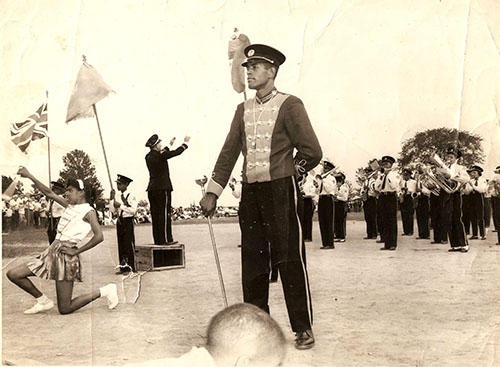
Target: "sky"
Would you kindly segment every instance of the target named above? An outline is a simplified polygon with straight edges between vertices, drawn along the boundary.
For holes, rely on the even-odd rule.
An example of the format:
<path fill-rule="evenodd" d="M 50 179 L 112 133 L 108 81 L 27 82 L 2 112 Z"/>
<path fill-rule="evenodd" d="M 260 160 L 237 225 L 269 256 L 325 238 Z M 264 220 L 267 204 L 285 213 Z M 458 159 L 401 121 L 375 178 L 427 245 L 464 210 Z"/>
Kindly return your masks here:
<path fill-rule="evenodd" d="M 228 40 L 236 27 L 254 43 L 265 43 L 277 48 L 287 56 L 276 80 L 277 89 L 302 99 L 326 157 L 334 161 L 354 182 L 354 172 L 373 158 L 388 155 L 398 156 L 402 142 L 422 130 L 437 127 L 459 128 L 482 136 L 486 161 L 482 164 L 488 177 L 500 161 L 500 3 L 495 0 L 387 0 L 355 1 L 257 0 L 149 1 L 87 0 L 83 1 L 25 0 L 0 1 L 0 44 L 2 60 L 0 98 L 0 171 L 12 177 L 19 165 L 26 165 L 41 181 L 48 182 L 47 139 L 32 142 L 27 154 L 23 154 L 9 139 L 9 127 L 12 122 L 23 121 L 45 101 L 46 89 L 49 94 L 49 124 L 51 159 L 51 178 L 56 179 L 63 166 L 61 157 L 75 148 L 89 153 L 107 195 L 110 187 L 95 118 L 65 122 L 66 110 L 73 86 L 84 55 L 115 93 L 96 104 L 112 180 L 119 173 L 135 179 L 129 187 L 138 199 L 147 199 L 148 173 L 144 158 L 149 149 L 143 145 L 154 132 L 166 143 L 173 137 L 178 138 L 174 147 L 180 145 L 185 135 L 191 136 L 189 150 L 169 161 L 174 188 L 173 206 L 185 206 L 200 201 L 201 193 L 194 180 L 204 175 L 210 175 L 228 131 L 237 104 L 243 102 L 243 95 L 232 90 L 227 52 Z M 218 201 L 223 205 L 238 205 L 227 188 Z M 235 166 L 235 175 L 241 171 L 241 158 Z"/>

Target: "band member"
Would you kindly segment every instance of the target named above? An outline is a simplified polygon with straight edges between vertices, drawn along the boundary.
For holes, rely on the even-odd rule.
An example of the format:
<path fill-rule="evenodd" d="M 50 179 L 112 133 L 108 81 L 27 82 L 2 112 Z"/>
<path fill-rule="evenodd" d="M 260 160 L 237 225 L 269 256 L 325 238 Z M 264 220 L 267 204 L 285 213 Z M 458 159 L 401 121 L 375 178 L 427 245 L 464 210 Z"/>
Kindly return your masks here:
<path fill-rule="evenodd" d="M 335 169 L 335 165 L 326 157 L 323 161 L 323 173 L 316 176 L 316 179 L 319 183 L 318 216 L 318 218 L 322 243 L 321 249 L 334 249 L 334 219 L 335 215 L 334 196 L 337 190 L 336 180 L 333 174 L 333 170 Z"/>
<path fill-rule="evenodd" d="M 416 202 L 417 202 L 416 209 L 416 214 L 418 230 L 418 235 L 417 240 L 422 239 L 430 239 L 429 218 L 429 199 L 431 192 L 424 182 L 423 177 L 424 172 L 421 167 L 417 167 L 416 182 L 417 195 Z"/>
<path fill-rule="evenodd" d="M 337 189 L 334 197 L 335 199 L 335 216 L 334 224 L 335 242 L 345 242 L 346 234 L 346 220 L 348 208 L 348 204 L 349 188 L 345 181 L 345 176 L 343 173 L 339 173 L 335 178 L 337 182 Z"/>
<path fill-rule="evenodd" d="M 471 198 L 471 210 L 472 216 L 471 220 L 472 228 L 472 237 L 469 239 L 478 239 L 478 227 L 481 240 L 486 240 L 485 232 L 484 217 L 484 194 L 487 189 L 487 182 L 482 176 L 483 169 L 477 165 L 473 165 L 469 170 L 470 174 L 470 183 L 472 187 Z"/>
<path fill-rule="evenodd" d="M 469 235 L 471 231 L 471 228 L 473 216 L 472 191 L 474 190 L 470 181 L 461 186 L 460 190 L 462 199 L 462 221 L 464 225 L 464 228 L 466 235 Z M 471 172 L 472 171 L 468 170 L 469 177 L 472 180 Z"/>
<path fill-rule="evenodd" d="M 397 192 L 399 189 L 399 184 L 400 178 L 397 172 L 392 167 L 396 160 L 390 156 L 383 156 L 381 160 L 382 166 L 381 173 L 377 179 L 375 186 L 376 190 L 379 191 L 380 208 L 380 212 L 382 224 L 382 230 L 381 237 L 384 242 L 384 247 L 380 248 L 380 250 L 395 250 L 397 246 Z"/>
<path fill-rule="evenodd" d="M 278 264 L 291 326 L 296 335 L 295 347 L 299 349 L 310 349 L 315 342 L 312 330 L 312 310 L 305 259 L 305 248 L 297 208 L 299 194 L 295 176 L 303 174 L 315 167 L 321 159 L 322 151 L 301 100 L 294 96 L 277 91 L 274 82 L 279 67 L 285 60 L 285 56 L 277 50 L 265 45 L 250 45 L 244 49 L 247 60 L 241 65 L 247 68 L 248 88 L 257 90 L 257 96 L 249 99 L 237 107 L 230 130 L 217 161 L 205 194 L 200 202 L 204 215 L 211 216 L 215 210 L 217 198 L 221 195 L 240 153 L 244 155 L 242 196 L 240 206 L 242 241 L 242 277 L 244 302 L 253 304 L 268 312 L 269 272 L 269 243 L 276 251 L 276 257 L 271 260 Z M 293 158 L 294 149 L 297 153 Z"/>
<path fill-rule="evenodd" d="M 487 188 L 484 194 L 484 219 L 485 233 L 487 236 L 491 222 L 491 211 L 492 213 L 491 204 L 491 192 L 488 188 L 489 188 L 489 181 L 490 180 L 486 179 Z"/>
<path fill-rule="evenodd" d="M 365 175 L 368 177 L 364 180 L 362 191 L 363 203 L 364 219 L 365 217 L 367 235 L 364 239 L 377 239 L 377 198 L 378 194 L 375 190 L 376 172 L 375 174 L 372 168 L 368 167 L 369 168 L 365 168 Z"/>
<path fill-rule="evenodd" d="M 312 242 L 312 228 L 313 216 L 316 205 L 317 205 L 319 184 L 315 178 L 314 170 L 310 170 L 307 174 L 303 180 L 301 184 L 301 188 L 303 201 L 303 220 L 302 218 L 304 242 Z"/>
<path fill-rule="evenodd" d="M 119 193 L 116 196 L 115 190 L 111 190 L 110 199 L 110 204 L 117 215 L 116 229 L 117 229 L 118 254 L 119 260 L 119 269 L 116 273 L 119 274 L 131 271 L 135 271 L 135 247 L 134 224 L 134 218 L 137 207 L 137 202 L 134 196 L 128 190 L 128 186 L 133 180 L 123 175 L 118 174 L 116 182 Z"/>
<path fill-rule="evenodd" d="M 150 147 L 150 151 L 145 157 L 150 176 L 149 183 L 147 189 L 152 221 L 153 236 L 155 245 L 171 245 L 177 243 L 173 238 L 171 225 L 172 199 L 172 193 L 173 189 L 170 177 L 168 159 L 172 158 L 181 154 L 188 148 L 190 137 L 186 136 L 183 144 L 176 149 L 171 151 L 168 147 L 162 148 L 161 141 L 156 133 L 150 137 L 146 143 L 146 147 Z"/>
<path fill-rule="evenodd" d="M 401 235 L 408 236 L 413 235 L 414 229 L 414 205 L 413 201 L 416 196 L 416 181 L 411 178 L 412 172 L 410 169 L 403 169 L 403 178 L 400 182 L 399 193 L 399 197 L 401 214 L 403 227 L 403 234 Z"/>
<path fill-rule="evenodd" d="M 57 226 L 62 215 L 64 211 L 64 207 L 57 202 L 53 200 L 49 200 L 48 217 L 48 225 L 47 232 L 49 244 L 52 244 L 56 237 L 57 231 Z M 51 181 L 51 187 L 52 191 L 57 195 L 62 195 L 65 191 L 64 185 L 56 181 Z"/>
<path fill-rule="evenodd" d="M 436 174 L 444 179 L 450 181 L 450 187 L 455 186 L 453 192 L 449 193 L 442 187 L 440 191 L 440 208 L 438 221 L 439 231 L 442 236 L 441 242 L 448 237 L 451 247 L 450 251 L 468 252 L 469 247 L 463 223 L 461 219 L 462 214 L 461 209 L 461 199 L 460 186 L 470 180 L 466 170 L 462 165 L 458 164 L 457 160 L 462 156 L 461 151 L 454 147 L 449 147 L 446 153 L 445 166 L 436 168 Z"/>
<path fill-rule="evenodd" d="M 491 195 L 491 200 L 493 216 L 493 221 L 495 228 L 497 231 L 497 235 L 498 237 L 496 245 L 500 245 L 500 166 L 497 166 L 494 172 L 494 176 L 489 183 L 489 188 Z"/>

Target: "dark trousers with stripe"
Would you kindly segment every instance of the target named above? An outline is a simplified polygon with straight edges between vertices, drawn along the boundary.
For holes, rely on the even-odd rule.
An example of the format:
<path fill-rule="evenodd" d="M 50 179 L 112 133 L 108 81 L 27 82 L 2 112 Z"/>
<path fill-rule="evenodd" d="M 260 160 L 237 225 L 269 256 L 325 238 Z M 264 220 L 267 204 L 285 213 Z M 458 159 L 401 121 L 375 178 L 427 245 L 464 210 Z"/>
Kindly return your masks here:
<path fill-rule="evenodd" d="M 334 228 L 334 232 L 335 238 L 341 239 L 345 239 L 346 235 L 346 226 L 347 206 L 347 202 L 343 201 L 335 201 L 335 209 Z"/>
<path fill-rule="evenodd" d="M 270 251 L 270 245 L 274 254 L 271 258 L 273 263 L 278 265 L 280 277 L 282 282 L 286 304 L 290 321 L 293 331 L 299 332 L 311 329 L 312 321 L 312 311 L 305 257 L 305 248 L 302 236 L 302 231 L 297 209 L 298 195 L 297 185 L 293 177 L 286 177 L 268 182 L 251 184 L 243 183 L 239 213 L 242 236 L 242 274 L 243 296 L 244 302 L 253 304 L 269 313 L 268 297 L 269 293 Z"/>
<path fill-rule="evenodd" d="M 485 236 L 484 213 L 484 207 L 483 194 L 475 191 L 470 194 L 471 198 L 471 212 L 472 236 L 478 236 L 478 227 L 479 229 L 479 234 L 482 238 Z"/>
<path fill-rule="evenodd" d="M 491 201 L 493 218 L 493 222 L 496 229 L 497 229 L 498 241 L 497 243 L 500 243 L 500 197 L 491 197 Z"/>
<path fill-rule="evenodd" d="M 119 264 L 124 265 L 128 264 L 135 272 L 135 241 L 134 230 L 133 217 L 125 218 L 121 218 L 119 217 L 116 225 L 117 233 L 118 250 Z M 122 268 L 122 270 L 127 270 L 129 269 Z"/>
<path fill-rule="evenodd" d="M 377 238 L 377 199 L 372 196 L 368 196 L 366 200 L 363 203 L 364 216 L 366 224 L 366 230 L 368 238 Z"/>
<path fill-rule="evenodd" d="M 470 233 L 471 226 L 473 217 L 473 212 L 472 205 L 473 199 L 471 194 L 463 194 L 462 197 L 462 220 L 466 234 L 469 235 Z"/>
<path fill-rule="evenodd" d="M 304 199 L 303 197 L 303 222 L 302 220 L 303 228 L 303 236 L 305 240 L 312 240 L 312 225 L 314 210 L 314 205 L 313 200 L 314 199 L 305 197 Z"/>
<path fill-rule="evenodd" d="M 491 224 L 491 215 L 492 211 L 491 206 L 491 198 L 489 197 L 483 197 L 484 209 L 484 222 L 485 228 L 489 228 Z"/>
<path fill-rule="evenodd" d="M 417 203 L 416 214 L 418 229 L 418 236 L 421 238 L 427 238 L 430 236 L 429 223 L 429 197 L 423 194 L 420 194 L 417 199 Z"/>
<path fill-rule="evenodd" d="M 403 195 L 403 201 L 400 205 L 401 214 L 403 227 L 403 233 L 407 235 L 412 235 L 414 231 L 414 215 L 413 200 L 411 195 Z"/>
<path fill-rule="evenodd" d="M 443 236 L 439 233 L 439 225 L 438 225 L 440 214 L 439 216 L 440 210 L 440 205 L 439 196 L 432 194 L 431 194 L 429 198 L 429 208 L 430 220 L 430 224 L 433 230 L 433 240 L 436 242 L 440 242 Z"/>
<path fill-rule="evenodd" d="M 462 247 L 468 245 L 465 229 L 462 220 L 462 201 L 460 192 L 457 192 L 450 194 L 441 189 L 440 196 L 440 209 L 438 221 L 439 232 L 442 236 L 442 240 L 449 238 L 451 248 L 458 247 Z"/>
<path fill-rule="evenodd" d="M 318 203 L 318 218 L 321 236 L 322 244 L 323 247 L 334 247 L 334 204 L 333 197 L 328 195 L 320 195 Z"/>
<path fill-rule="evenodd" d="M 384 233 L 384 223 L 382 217 L 382 206 L 380 198 L 380 195 L 377 199 L 376 204 L 376 210 L 377 224 L 377 228 L 378 232 L 380 235 L 380 239 L 383 243 L 384 241 L 383 235 Z"/>
<path fill-rule="evenodd" d="M 172 242 L 173 240 L 171 224 L 171 191 L 161 190 L 148 191 L 148 197 L 150 204 L 150 209 L 152 220 L 152 227 L 154 243 L 157 245 L 162 245 L 168 242 Z"/>
<path fill-rule="evenodd" d="M 380 202 L 383 232 L 381 235 L 385 245 L 385 248 L 397 247 L 397 197 L 395 193 L 381 193 L 379 198 Z"/>

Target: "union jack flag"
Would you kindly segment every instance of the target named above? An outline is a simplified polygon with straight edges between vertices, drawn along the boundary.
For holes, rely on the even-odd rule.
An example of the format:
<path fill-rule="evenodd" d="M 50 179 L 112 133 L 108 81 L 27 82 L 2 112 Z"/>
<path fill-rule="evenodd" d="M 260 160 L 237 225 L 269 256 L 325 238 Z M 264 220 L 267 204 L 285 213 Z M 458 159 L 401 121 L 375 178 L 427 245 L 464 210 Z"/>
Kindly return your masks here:
<path fill-rule="evenodd" d="M 25 121 L 17 123 L 12 123 L 10 128 L 11 138 L 14 144 L 16 144 L 22 152 L 25 152 L 32 140 L 38 140 L 48 136 L 48 124 L 47 103 L 43 103 L 36 112 L 28 117 Z"/>

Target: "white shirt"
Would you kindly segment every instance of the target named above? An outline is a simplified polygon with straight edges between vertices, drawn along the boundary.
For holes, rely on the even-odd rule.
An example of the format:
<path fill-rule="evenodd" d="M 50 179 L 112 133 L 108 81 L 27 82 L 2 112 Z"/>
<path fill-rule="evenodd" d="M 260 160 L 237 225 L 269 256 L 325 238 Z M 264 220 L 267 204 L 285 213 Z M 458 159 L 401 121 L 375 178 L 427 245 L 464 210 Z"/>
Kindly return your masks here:
<path fill-rule="evenodd" d="M 135 213 L 137 209 L 137 201 L 133 195 L 127 190 L 122 193 L 118 191 L 115 195 L 114 200 L 110 201 L 110 206 L 117 214 L 122 216 L 123 218 L 127 218 L 134 217 Z M 121 205 L 117 208 L 113 207 L 115 202 Z M 125 200 L 126 202 L 128 204 L 125 204 Z"/>
<path fill-rule="evenodd" d="M 242 186 L 241 182 L 236 182 L 234 185 L 234 189 L 232 190 L 232 194 L 234 198 L 241 200 L 241 194 Z"/>
<path fill-rule="evenodd" d="M 479 193 L 483 193 L 483 194 L 487 191 L 488 185 L 484 177 L 479 177 L 476 179 L 471 179 L 470 184 L 473 190 Z"/>
<path fill-rule="evenodd" d="M 324 179 L 319 181 L 320 189 L 319 196 L 325 195 L 333 195 L 336 193 L 337 189 L 336 180 L 334 176 L 330 174 L 330 175 L 326 176 Z"/>
<path fill-rule="evenodd" d="M 318 194 L 319 187 L 317 188 L 314 183 L 316 182 L 316 180 L 313 174 L 308 174 L 302 186 L 302 190 L 304 194 L 304 197 L 309 198 L 315 198 Z"/>
<path fill-rule="evenodd" d="M 470 176 L 469 176 L 465 167 L 455 162 L 450 166 L 447 170 L 451 177 L 451 180 L 453 180 L 457 182 L 462 184 L 466 183 L 470 180 Z"/>
<path fill-rule="evenodd" d="M 65 208 L 58 203 L 54 201 L 53 200 L 52 209 L 51 207 L 52 213 L 52 218 L 57 218 L 61 217 L 65 209 Z M 49 203 L 49 207 L 48 211 L 50 216 L 50 205 Z"/>
<path fill-rule="evenodd" d="M 338 201 L 348 201 L 349 189 L 348 185 L 344 183 L 345 184 L 340 185 L 337 190 L 336 197 Z"/>
<path fill-rule="evenodd" d="M 367 187 L 368 189 L 367 195 L 371 197 L 375 197 L 377 196 L 376 185 L 375 187 L 376 181 L 376 179 L 372 177 L 368 181 Z"/>
<path fill-rule="evenodd" d="M 411 194 L 409 195 L 416 193 L 417 189 L 417 184 L 416 180 L 410 178 L 409 180 L 404 180 L 404 179 L 400 181 L 400 190 L 402 194 Z"/>
<path fill-rule="evenodd" d="M 380 192 L 397 192 L 399 189 L 399 184 L 400 178 L 399 174 L 395 171 L 394 170 L 390 170 L 387 174 L 381 174 L 377 179 L 375 186 L 376 190 Z M 383 185 L 384 179 L 386 180 L 385 187 L 381 188 L 385 185 Z"/>

